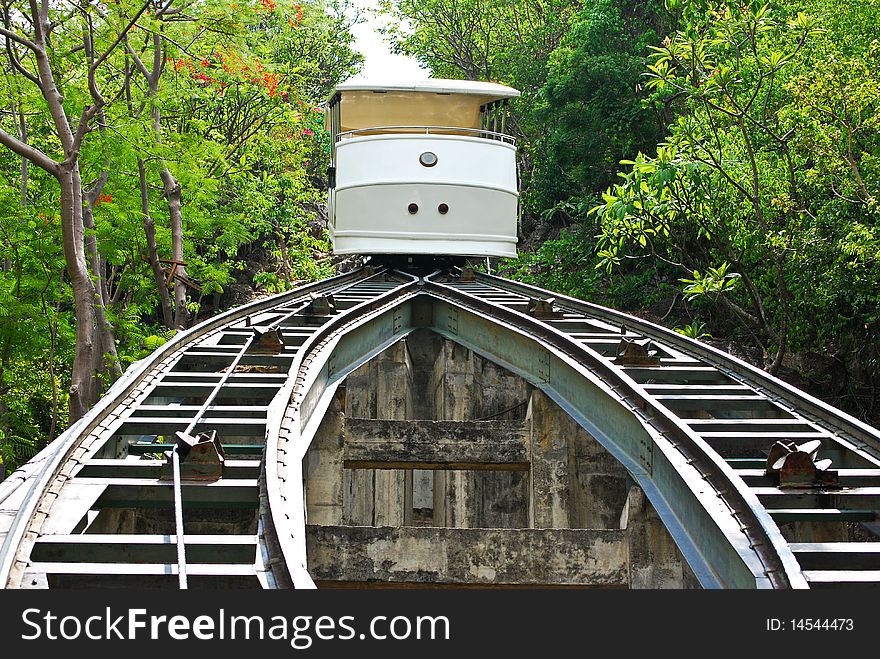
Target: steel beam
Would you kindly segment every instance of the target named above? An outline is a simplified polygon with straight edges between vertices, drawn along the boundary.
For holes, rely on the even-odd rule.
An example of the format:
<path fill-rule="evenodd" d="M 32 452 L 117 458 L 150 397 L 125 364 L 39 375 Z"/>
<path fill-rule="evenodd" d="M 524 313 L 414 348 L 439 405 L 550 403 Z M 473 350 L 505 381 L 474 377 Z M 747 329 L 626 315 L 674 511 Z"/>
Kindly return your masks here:
<path fill-rule="evenodd" d="M 101 508 L 170 507 L 173 503 L 173 484 L 172 480 L 128 478 L 80 478 L 76 481 L 85 486 L 103 486 L 103 491 L 94 506 Z M 258 483 L 256 479 L 222 479 L 215 482 L 182 481 L 183 508 L 255 508 L 258 503 Z"/>
<path fill-rule="evenodd" d="M 384 346 L 411 331 L 406 324 L 413 322 L 465 346 L 521 376 L 545 392 L 623 463 L 647 494 L 700 581 L 705 587 L 771 587 L 771 578 L 736 515 L 708 485 L 688 456 L 650 424 L 642 413 L 601 380 L 592 368 L 608 368 L 600 355 L 580 363 L 540 340 L 544 331 L 540 322 L 520 320 L 521 325 L 535 324 L 534 334 L 444 299 L 443 289 L 429 283 L 417 298 L 406 297 L 355 322 L 318 353 L 305 346 L 303 353 L 309 367 L 295 397 L 298 402 L 295 416 L 287 424 L 298 449 L 294 457 L 285 452 L 286 461 L 301 459 L 333 392 L 331 381 L 343 376 L 377 352 L 375 346 Z M 285 554 L 289 564 L 303 564 L 306 549 L 302 546 Z M 791 573 L 794 580 L 800 574 L 790 553 Z M 294 478 L 286 477 L 288 488 Z M 760 510 L 756 500 L 749 504 Z"/>

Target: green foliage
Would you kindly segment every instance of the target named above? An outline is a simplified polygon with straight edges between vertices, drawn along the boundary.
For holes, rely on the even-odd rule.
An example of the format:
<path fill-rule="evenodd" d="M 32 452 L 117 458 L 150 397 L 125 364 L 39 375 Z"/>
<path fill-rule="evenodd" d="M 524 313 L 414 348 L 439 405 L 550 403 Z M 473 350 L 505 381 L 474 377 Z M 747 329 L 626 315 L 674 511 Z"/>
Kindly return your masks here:
<path fill-rule="evenodd" d="M 880 146 L 880 4 L 875 0 L 861 4 L 806 2 L 792 4 L 730 2 L 672 2 L 682 18 L 682 29 L 657 46 L 648 67 L 650 90 L 660 98 L 673 99 L 677 117 L 668 124 L 668 136 L 653 156 L 642 153 L 621 163 L 628 167 L 592 211 L 602 226 L 597 241 L 600 267 L 611 273 L 641 258 L 675 268 L 685 296 L 698 313 L 738 321 L 745 331 L 739 336 L 775 357 L 770 369 L 778 368 L 786 351 L 825 353 L 850 366 L 854 381 L 869 389 L 880 373 L 878 310 L 880 306 L 880 210 L 877 205 Z M 878 405 L 845 392 L 855 413 L 878 417 Z M 681 330 L 692 337 L 705 333 L 700 319 Z"/>
<path fill-rule="evenodd" d="M 515 259 L 502 259 L 498 265 L 498 272 L 502 275 L 551 290 L 583 299 L 594 299 L 599 292 L 600 277 L 593 266 L 595 258 L 590 249 L 585 247 L 585 239 L 589 233 L 588 228 L 578 225 L 563 231 L 558 239 L 545 241 L 534 252 L 523 252 Z"/>
<path fill-rule="evenodd" d="M 709 267 L 705 273 L 701 274 L 698 270 L 694 270 L 692 279 L 682 278 L 678 280 L 687 285 L 683 289 L 685 299 L 690 300 L 707 295 L 728 293 L 734 290 L 739 273 L 728 272 L 729 264 L 723 263 L 717 267 Z"/>
<path fill-rule="evenodd" d="M 571 26 L 547 62 L 547 78 L 533 108 L 533 121 L 544 129 L 531 147 L 537 155 L 530 202 L 542 207 L 551 206 L 557 201 L 591 194 L 602 190 L 612 182 L 620 160 L 635 152 L 653 149 L 661 135 L 660 115 L 647 104 L 641 81 L 649 46 L 659 42 L 671 22 L 661 2 L 630 2 L 623 0 L 595 0 L 584 5 L 572 20 Z"/>
<path fill-rule="evenodd" d="M 778 369 L 787 350 L 823 352 L 854 365 L 852 371 L 876 385 L 880 372 L 878 313 L 880 306 L 880 211 L 877 207 L 880 153 L 880 1 L 802 0 L 793 3 L 741 0 L 668 0 L 664 3 L 597 0 L 569 3 L 386 0 L 381 7 L 393 17 L 388 29 L 397 50 L 415 57 L 437 76 L 495 80 L 524 90 L 514 107 L 513 130 L 518 138 L 523 239 L 538 222 L 562 230 L 559 235 L 498 265 L 500 273 L 551 289 L 641 312 L 678 289 L 696 317 L 680 330 L 696 338 L 709 338 L 705 323 L 765 351 Z"/>
<path fill-rule="evenodd" d="M 54 426 L 56 433 L 67 423 L 66 408 L 66 388 L 61 377 L 55 374 L 54 383 L 48 368 L 48 354 L 31 358 L 23 357 L 12 362 L 4 375 L 8 388 L 4 397 L 6 408 L 3 435 L 0 439 L 0 461 L 8 473 L 32 457 L 48 443 L 47 431 Z M 58 415 L 53 422 L 53 412 Z"/>
<path fill-rule="evenodd" d="M 801 13 L 775 11 L 769 5 L 726 2 L 679 2 L 685 28 L 663 41 L 651 58 L 649 87 L 661 94 L 679 94 L 682 114 L 670 126 L 670 135 L 654 157 L 638 154 L 621 182 L 610 187 L 595 211 L 603 224 L 599 244 L 606 267 L 612 268 L 627 254 L 640 252 L 676 265 L 689 276 L 681 278 L 687 300 L 713 293 L 730 302 L 742 317 L 784 351 L 788 336 L 792 294 L 786 268 L 810 208 L 798 177 L 801 158 L 810 156 L 792 151 L 788 112 L 794 103 L 781 85 L 807 60 L 804 47 L 823 34 L 816 21 Z M 741 276 L 745 286 L 734 285 Z"/>
<path fill-rule="evenodd" d="M 701 321 L 698 320 L 686 325 L 682 328 L 674 328 L 676 332 L 693 339 L 698 340 L 706 338 L 713 338 L 711 334 L 707 331 L 707 326 Z"/>
<path fill-rule="evenodd" d="M 150 6 L 126 38 L 131 51 L 116 46 L 97 70 L 95 80 L 108 102 L 101 120 L 93 118 L 78 157 L 85 191 L 106 178 L 94 209 L 95 229 L 85 232 L 96 240 L 99 259 L 91 275 L 104 288 L 107 318 L 113 327 L 122 368 L 152 353 L 175 334 L 162 324 L 159 290 L 148 260 L 138 161 L 143 161 L 147 183 L 145 204 L 154 226 L 157 257 L 168 260 L 172 254 L 169 205 L 160 174 L 166 165 L 181 188 L 186 273 L 200 288 L 189 288 L 185 307 L 195 316 L 214 312 L 232 283 L 250 283 L 243 256 L 268 244 L 277 263 L 279 289 L 332 274 L 328 242 L 320 224 L 329 141 L 323 126 L 323 104 L 334 85 L 357 70 L 363 57 L 352 49 L 351 21 L 341 4 L 331 1 L 289 2 L 257 0 L 234 3 L 211 0 L 186 4 L 185 20 L 160 15 Z M 73 301 L 61 243 L 59 193 L 56 180 L 32 164 L 22 179 L 22 160 L 7 148 L 0 149 L 0 454 L 8 469 L 30 456 L 53 433 L 63 431 L 74 345 Z M 52 5 L 51 65 L 73 124 L 92 99 L 88 86 L 89 55 L 83 48 L 84 35 L 93 39 L 96 53 L 105 52 L 142 4 L 125 0 L 99 5 L 89 3 L 73 13 L 64 5 Z M 11 64 L 6 50 L 0 92 L 7 101 L 0 125 L 10 135 L 19 135 L 23 116 L 27 143 L 62 161 L 61 146 L 40 90 Z M 27 33 L 28 17 L 14 9 L 8 14 L 13 27 Z M 137 61 L 150 73 L 157 62 L 162 69 L 152 90 Z M 160 50 L 156 53 L 153 33 L 159 36 Z M 27 69 L 34 63 L 19 52 Z M 105 389 L 113 376 L 102 374 Z"/>

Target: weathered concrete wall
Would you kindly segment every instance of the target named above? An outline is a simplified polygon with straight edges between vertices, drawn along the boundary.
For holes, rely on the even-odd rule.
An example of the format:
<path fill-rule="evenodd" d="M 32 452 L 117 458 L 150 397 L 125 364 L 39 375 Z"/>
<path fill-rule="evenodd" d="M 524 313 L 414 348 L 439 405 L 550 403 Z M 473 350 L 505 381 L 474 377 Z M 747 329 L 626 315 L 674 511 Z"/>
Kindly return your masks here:
<path fill-rule="evenodd" d="M 529 400 L 527 423 L 531 440 L 531 526 L 538 528 L 617 528 L 621 511 L 626 500 L 630 480 L 626 471 L 618 461 L 557 405 L 539 390 L 533 390 Z"/>
<path fill-rule="evenodd" d="M 348 418 L 345 423 L 344 461 L 347 468 L 388 468 L 399 464 L 402 468 L 445 469 L 529 469 L 525 433 L 521 421 L 438 421 L 408 420 L 400 421 Z"/>
<path fill-rule="evenodd" d="M 593 438 L 547 396 L 518 377 L 457 344 L 420 329 L 351 374 L 323 422 L 305 460 L 310 569 L 317 580 L 355 582 L 584 585 L 665 588 L 697 587 L 697 582 L 662 523 L 623 467 Z"/>
<path fill-rule="evenodd" d="M 658 515 L 650 504 L 641 488 L 633 486 L 629 491 L 620 520 L 621 529 L 625 529 L 629 548 L 629 587 L 633 589 L 668 589 L 699 588 L 698 581 L 681 554 Z"/>
<path fill-rule="evenodd" d="M 345 387 L 345 416 L 350 417 L 405 420 L 412 417 L 414 400 L 412 384 L 413 369 L 406 341 L 399 341 L 349 375 Z M 411 473 L 400 469 L 343 469 L 343 519 L 346 524 L 389 525 L 402 525 L 410 519 L 409 509 Z"/>
<path fill-rule="evenodd" d="M 528 473 L 520 471 L 474 471 L 453 470 L 435 472 L 434 483 L 434 526 L 462 528 L 525 528 L 529 527 L 528 512 Z"/>
<path fill-rule="evenodd" d="M 348 375 L 345 384 L 346 391 L 344 412 L 347 417 L 393 419 L 401 419 L 412 418 L 412 366 L 407 341 L 399 341 Z"/>
<path fill-rule="evenodd" d="M 434 403 L 434 418 L 440 420 L 523 419 L 531 387 L 526 381 L 503 368 L 478 356 L 470 350 L 446 339 L 437 355 L 431 379 Z"/>
<path fill-rule="evenodd" d="M 435 418 L 456 421 L 480 420 L 523 419 L 531 387 L 522 379 L 496 365 L 481 358 L 470 350 L 451 341 L 445 340 L 436 358 L 432 380 Z M 456 470 L 447 472 L 434 472 L 434 526 L 466 528 L 520 528 L 528 526 L 528 478 L 516 472 L 477 472 L 465 470 Z"/>
<path fill-rule="evenodd" d="M 308 522 L 314 524 L 334 525 L 343 523 L 344 496 L 343 491 L 344 483 L 343 472 L 344 418 L 340 393 L 336 396 L 328 409 L 303 462 L 303 468 L 307 506 L 306 515 Z"/>
<path fill-rule="evenodd" d="M 308 526 L 307 531 L 308 569 L 315 580 L 428 584 L 553 585 L 584 585 L 608 587 L 627 587 L 627 534 L 619 530 L 574 530 L 413 528 L 325 526 Z"/>

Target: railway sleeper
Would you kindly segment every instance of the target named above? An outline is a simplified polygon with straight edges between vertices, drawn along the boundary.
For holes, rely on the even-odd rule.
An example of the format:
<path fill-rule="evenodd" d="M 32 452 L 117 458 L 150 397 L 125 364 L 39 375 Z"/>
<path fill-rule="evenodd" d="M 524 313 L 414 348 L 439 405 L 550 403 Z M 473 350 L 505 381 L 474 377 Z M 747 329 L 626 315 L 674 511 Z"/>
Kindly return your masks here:
<path fill-rule="evenodd" d="M 107 563 L 33 563 L 23 575 L 22 584 L 24 588 L 79 589 L 118 588 L 157 589 L 177 588 L 178 580 L 178 567 L 176 563 L 145 563 L 139 564 L 125 563 L 121 564 Z M 256 589 L 262 587 L 254 565 L 222 564 L 187 564 L 186 569 L 189 589 Z"/>
<path fill-rule="evenodd" d="M 31 561 L 43 563 L 154 563 L 177 564 L 177 537 L 172 534 L 81 534 L 77 535 L 48 535 L 38 538 L 31 553 Z M 218 535 L 204 534 L 190 534 L 185 536 L 187 563 L 204 564 L 233 564 L 254 565 L 256 558 L 256 534 L 222 534 Z"/>

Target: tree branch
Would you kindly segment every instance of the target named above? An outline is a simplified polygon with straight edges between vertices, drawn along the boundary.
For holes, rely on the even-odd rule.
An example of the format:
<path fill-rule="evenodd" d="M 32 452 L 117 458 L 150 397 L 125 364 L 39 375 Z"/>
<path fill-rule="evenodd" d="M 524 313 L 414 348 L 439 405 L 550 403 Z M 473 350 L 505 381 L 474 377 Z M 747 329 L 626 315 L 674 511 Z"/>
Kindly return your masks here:
<path fill-rule="evenodd" d="M 17 138 L 0 129 L 0 144 L 2 144 L 18 155 L 25 158 L 54 176 L 58 175 L 59 164 L 41 151 L 23 142 Z"/>
<path fill-rule="evenodd" d="M 98 106 L 102 106 L 105 102 L 100 92 L 97 87 L 95 76 L 97 69 L 112 53 L 125 37 L 140 17 L 152 4 L 149 0 L 147 0 L 130 21 L 126 27 L 118 35 L 116 39 L 89 67 L 87 76 L 89 89 L 92 96 Z"/>
<path fill-rule="evenodd" d="M 10 62 L 15 69 L 32 82 L 42 91 L 42 84 L 38 77 L 23 67 L 13 50 L 11 40 L 7 38 L 6 43 L 7 54 Z"/>
<path fill-rule="evenodd" d="M 37 44 L 32 41 L 21 36 L 10 30 L 0 26 L 0 35 L 4 36 L 8 39 L 16 42 L 37 53 L 38 48 Z"/>

